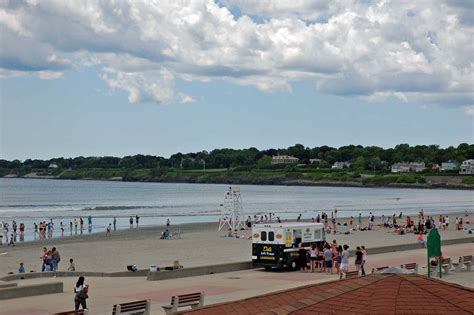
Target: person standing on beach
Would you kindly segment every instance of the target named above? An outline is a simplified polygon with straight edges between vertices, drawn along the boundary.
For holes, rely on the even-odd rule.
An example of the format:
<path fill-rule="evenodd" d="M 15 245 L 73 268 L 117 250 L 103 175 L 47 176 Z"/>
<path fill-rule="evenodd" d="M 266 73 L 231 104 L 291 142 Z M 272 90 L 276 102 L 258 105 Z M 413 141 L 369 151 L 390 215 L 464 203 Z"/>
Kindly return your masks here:
<path fill-rule="evenodd" d="M 136 222 L 136 226 L 138 229 L 139 221 L 139 217 L 137 214 L 135 218 Z"/>
<path fill-rule="evenodd" d="M 133 218 L 131 215 L 129 219 L 130 227 L 131 228 L 133 228 Z"/>
<path fill-rule="evenodd" d="M 52 271 L 56 272 L 58 270 L 58 266 L 61 259 L 59 252 L 56 248 L 57 247 L 53 247 L 51 253 L 52 253 L 51 258 Z"/>
<path fill-rule="evenodd" d="M 116 230 L 116 223 L 117 221 L 115 216 L 114 215 L 113 222 L 113 228 L 115 232 Z"/>
<path fill-rule="evenodd" d="M 445 218 L 445 223 L 446 229 L 449 229 L 449 217 L 447 214 Z"/>
<path fill-rule="evenodd" d="M 92 218 L 90 214 L 88 217 L 88 226 L 90 230 L 92 227 Z"/>
<path fill-rule="evenodd" d="M 168 218 L 166 222 L 166 226 L 169 227 L 170 227 L 170 219 Z"/>
<path fill-rule="evenodd" d="M 74 218 L 73 222 L 74 220 L 75 234 L 77 234 L 77 228 L 78 222 L 76 218 Z"/>
<path fill-rule="evenodd" d="M 299 246 L 300 247 L 298 251 L 299 257 L 299 263 L 300 271 L 302 272 L 306 272 L 307 270 L 307 257 L 308 253 L 306 249 L 304 248 L 303 243 L 300 243 Z"/>
<path fill-rule="evenodd" d="M 358 224 L 361 225 L 362 223 L 362 217 L 361 213 L 359 213 L 358 220 Z"/>
<path fill-rule="evenodd" d="M 106 229 L 106 236 L 111 236 L 111 227 L 112 229 L 110 222 Z"/>
<path fill-rule="evenodd" d="M 328 274 L 332 274 L 333 266 L 333 253 L 329 244 L 327 244 L 323 254 L 325 262 L 325 267 L 326 271 Z"/>
<path fill-rule="evenodd" d="M 62 221 L 60 222 L 61 236 L 64 236 L 64 225 Z"/>
<path fill-rule="evenodd" d="M 70 233 L 72 236 L 73 225 L 72 221 L 71 220 L 69 225 L 70 227 Z"/>
<path fill-rule="evenodd" d="M 310 268 L 311 272 L 314 272 L 316 263 L 317 263 L 318 255 L 318 251 L 315 243 L 314 242 L 311 246 L 310 253 Z"/>

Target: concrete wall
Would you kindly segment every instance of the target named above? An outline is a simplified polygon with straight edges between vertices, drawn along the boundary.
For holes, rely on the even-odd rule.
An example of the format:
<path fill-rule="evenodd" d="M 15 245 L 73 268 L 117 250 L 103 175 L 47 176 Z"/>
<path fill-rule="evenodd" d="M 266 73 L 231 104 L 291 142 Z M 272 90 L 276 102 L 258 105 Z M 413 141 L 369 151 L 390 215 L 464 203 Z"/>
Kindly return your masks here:
<path fill-rule="evenodd" d="M 54 277 L 80 277 L 78 276 L 90 277 L 146 277 L 148 273 L 148 269 L 144 269 L 134 272 L 129 271 L 108 273 L 98 272 L 83 272 L 79 271 L 71 272 L 67 271 L 65 272 L 38 272 L 19 274 L 15 274 L 6 276 L 0 279 L 4 281 L 11 281 L 25 279 L 41 278 Z"/>
<path fill-rule="evenodd" d="M 0 289 L 5 288 L 15 287 L 19 284 L 15 283 L 0 283 Z"/>
<path fill-rule="evenodd" d="M 186 268 L 173 270 L 169 271 L 165 270 L 154 272 L 149 272 L 147 279 L 151 281 L 162 280 L 177 278 L 190 277 L 210 274 L 214 274 L 235 271 L 250 269 L 255 268 L 250 260 L 245 262 L 229 263 L 216 265 L 197 267 Z"/>
<path fill-rule="evenodd" d="M 55 282 L 53 283 L 39 284 L 23 286 L 19 286 L 10 288 L 4 288 L 0 289 L 0 300 L 3 300 L 17 298 L 34 296 L 41 295 L 57 293 L 63 293 L 63 282 Z"/>

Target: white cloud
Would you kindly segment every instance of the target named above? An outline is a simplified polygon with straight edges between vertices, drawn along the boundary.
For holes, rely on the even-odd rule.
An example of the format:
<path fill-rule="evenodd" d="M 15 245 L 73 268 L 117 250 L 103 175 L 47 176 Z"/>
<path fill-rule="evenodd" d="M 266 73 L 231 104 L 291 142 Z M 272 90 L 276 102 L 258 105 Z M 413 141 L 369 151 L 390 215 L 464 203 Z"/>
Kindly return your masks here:
<path fill-rule="evenodd" d="M 471 106 L 465 106 L 464 109 L 465 114 L 469 116 L 473 116 L 474 118 L 474 105 L 469 105 Z"/>
<path fill-rule="evenodd" d="M 241 85 L 254 86 L 263 91 L 292 91 L 292 82 L 311 79 L 319 92 L 347 96 L 356 96 L 374 100 L 396 97 L 407 102 L 461 106 L 472 104 L 474 96 L 472 91 L 474 66 L 473 27 L 468 18 L 473 8 L 461 1 L 429 2 L 369 1 L 320 1 L 222 0 L 218 3 L 208 0 L 182 2 L 172 1 L 83 1 L 77 2 L 50 0 L 25 2 L 5 1 L 0 3 L 0 28 L 2 39 L 0 54 L 0 75 L 38 72 L 39 78 L 53 78 L 68 69 L 95 66 L 105 69 L 98 74 L 111 88 L 125 90 L 131 103 L 151 101 L 159 103 L 191 102 L 195 99 L 178 91 L 174 83 L 176 79 L 207 81 L 218 79 Z M 232 15 L 239 10 L 241 15 Z"/>

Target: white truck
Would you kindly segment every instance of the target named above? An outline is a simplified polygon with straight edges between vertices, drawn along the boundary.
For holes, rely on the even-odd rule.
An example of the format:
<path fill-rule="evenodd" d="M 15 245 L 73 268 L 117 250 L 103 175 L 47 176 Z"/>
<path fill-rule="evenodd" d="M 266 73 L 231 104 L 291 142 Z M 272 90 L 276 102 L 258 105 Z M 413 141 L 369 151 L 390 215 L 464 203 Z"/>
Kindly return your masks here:
<path fill-rule="evenodd" d="M 295 270 L 297 266 L 298 254 L 298 247 L 301 242 L 307 250 L 314 243 L 318 245 L 325 241 L 325 234 L 324 225 L 320 223 L 296 222 L 287 222 L 283 223 L 271 223 L 255 224 L 252 228 L 252 261 L 255 266 L 261 266 L 268 270 L 274 268 L 282 269 L 285 268 Z"/>

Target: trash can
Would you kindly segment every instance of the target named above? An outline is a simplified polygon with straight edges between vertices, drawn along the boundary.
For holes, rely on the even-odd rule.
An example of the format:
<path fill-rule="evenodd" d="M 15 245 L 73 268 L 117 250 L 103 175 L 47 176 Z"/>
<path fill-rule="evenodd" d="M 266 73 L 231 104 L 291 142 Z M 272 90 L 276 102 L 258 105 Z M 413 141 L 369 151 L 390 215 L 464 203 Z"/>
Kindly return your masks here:
<path fill-rule="evenodd" d="M 157 266 L 155 265 L 150 265 L 149 268 L 150 272 L 156 272 L 157 270 Z"/>

